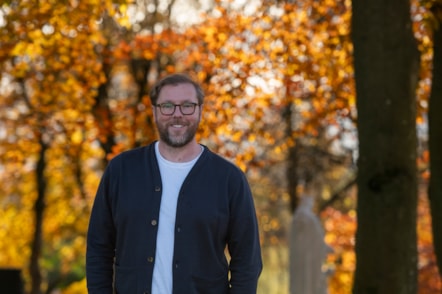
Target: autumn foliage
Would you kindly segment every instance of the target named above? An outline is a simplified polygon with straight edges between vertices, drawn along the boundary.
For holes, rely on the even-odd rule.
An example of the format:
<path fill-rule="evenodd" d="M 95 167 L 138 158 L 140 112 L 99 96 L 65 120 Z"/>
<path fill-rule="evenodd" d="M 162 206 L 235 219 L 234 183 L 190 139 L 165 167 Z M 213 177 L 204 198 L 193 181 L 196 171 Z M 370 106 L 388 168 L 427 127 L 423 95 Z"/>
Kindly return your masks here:
<path fill-rule="evenodd" d="M 35 291 L 31 263 L 34 248 L 31 244 L 42 245 L 37 259 L 41 276 L 41 289 L 61 289 L 63 294 L 85 293 L 84 267 L 85 237 L 90 209 L 100 176 L 109 159 L 124 150 L 148 143 L 156 139 L 148 93 L 151 85 L 158 77 L 170 72 L 187 71 L 203 84 L 206 93 L 203 122 L 197 137 L 201 142 L 238 164 L 250 176 L 256 200 L 264 250 L 287 246 L 286 233 L 290 215 L 283 174 L 288 149 L 300 138 L 311 148 L 329 154 L 332 161 L 339 156 L 339 163 L 320 168 L 309 166 L 321 180 L 323 194 L 320 203 L 326 203 L 346 171 L 352 169 L 353 150 L 342 142 L 354 140 L 356 112 L 350 34 L 350 1 L 296 1 L 296 4 L 282 1 L 263 1 L 252 14 L 234 8 L 229 1 L 216 1 L 216 5 L 202 16 L 197 25 L 176 27 L 156 14 L 158 25 L 131 32 L 130 2 L 105 0 L 82 1 L 5 1 L 0 7 L 0 177 L 0 267 L 22 268 L 27 291 Z M 319 213 L 327 233 L 326 240 L 336 251 L 327 262 L 334 272 L 330 279 L 330 294 L 350 293 L 354 267 L 355 195 L 348 193 Z M 419 206 L 419 246 L 420 294 L 440 293 L 441 286 L 434 260 L 426 200 L 423 194 Z M 430 82 L 431 42 L 424 22 L 425 6 L 414 6 L 416 35 L 421 44 L 422 58 L 421 82 L 418 91 L 421 114 L 425 114 Z M 278 264 L 286 282 L 286 262 Z M 425 170 L 427 159 L 423 156 L 421 165 Z M 264 275 L 264 284 L 271 275 Z"/>

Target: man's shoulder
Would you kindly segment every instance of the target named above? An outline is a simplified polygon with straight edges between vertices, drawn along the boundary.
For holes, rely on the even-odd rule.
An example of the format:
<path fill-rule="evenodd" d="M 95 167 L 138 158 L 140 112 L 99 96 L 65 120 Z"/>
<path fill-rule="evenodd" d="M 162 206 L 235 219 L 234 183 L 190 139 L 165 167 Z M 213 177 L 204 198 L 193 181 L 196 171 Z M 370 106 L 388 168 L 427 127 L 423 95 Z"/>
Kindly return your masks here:
<path fill-rule="evenodd" d="M 208 159 L 212 165 L 213 163 L 217 169 L 225 171 L 229 171 L 243 173 L 243 171 L 232 161 L 212 151 L 206 146 L 203 145 L 207 154 Z"/>
<path fill-rule="evenodd" d="M 132 164 L 141 163 L 148 157 L 151 151 L 152 145 L 153 144 L 149 144 L 149 145 L 138 147 L 132 149 L 126 150 L 118 154 L 110 160 L 109 164 L 112 165 L 118 165 L 130 163 Z"/>

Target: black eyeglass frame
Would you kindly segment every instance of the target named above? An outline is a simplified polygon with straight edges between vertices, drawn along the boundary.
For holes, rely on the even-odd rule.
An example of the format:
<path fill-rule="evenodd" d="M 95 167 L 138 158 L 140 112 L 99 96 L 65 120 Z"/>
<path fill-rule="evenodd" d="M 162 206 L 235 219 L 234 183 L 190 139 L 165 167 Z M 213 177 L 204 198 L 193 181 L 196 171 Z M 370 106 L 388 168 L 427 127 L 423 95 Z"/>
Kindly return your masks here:
<path fill-rule="evenodd" d="M 172 116 L 175 112 L 177 107 L 178 107 L 182 115 L 192 115 L 195 113 L 196 107 L 202 105 L 199 103 L 187 102 L 180 104 L 174 104 L 170 102 L 166 102 L 164 103 L 158 104 L 154 105 L 154 106 L 159 108 L 162 115 L 168 116 Z M 166 105 L 173 106 L 173 111 L 170 113 L 164 113 L 164 106 Z M 193 107 L 192 111 L 188 113 L 183 112 L 183 105 L 188 107 L 193 106 Z"/>

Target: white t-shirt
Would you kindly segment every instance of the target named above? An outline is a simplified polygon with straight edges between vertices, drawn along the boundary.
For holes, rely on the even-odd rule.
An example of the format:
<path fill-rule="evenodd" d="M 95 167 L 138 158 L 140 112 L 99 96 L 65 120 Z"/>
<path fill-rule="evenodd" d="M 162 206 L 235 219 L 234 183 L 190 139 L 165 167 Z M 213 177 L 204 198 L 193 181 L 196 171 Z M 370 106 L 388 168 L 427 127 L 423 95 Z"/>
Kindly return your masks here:
<path fill-rule="evenodd" d="M 158 231 L 156 245 L 156 252 L 152 284 L 152 294 L 172 294 L 172 283 L 173 279 L 172 274 L 174 243 L 174 234 L 177 204 L 178 196 L 182 185 L 186 177 L 198 159 L 201 154 L 191 161 L 187 162 L 179 163 L 168 161 L 159 153 L 158 142 L 155 145 L 156 156 L 158 160 L 160 172 L 162 180 L 162 195 L 160 207 L 160 212 L 158 224 Z"/>

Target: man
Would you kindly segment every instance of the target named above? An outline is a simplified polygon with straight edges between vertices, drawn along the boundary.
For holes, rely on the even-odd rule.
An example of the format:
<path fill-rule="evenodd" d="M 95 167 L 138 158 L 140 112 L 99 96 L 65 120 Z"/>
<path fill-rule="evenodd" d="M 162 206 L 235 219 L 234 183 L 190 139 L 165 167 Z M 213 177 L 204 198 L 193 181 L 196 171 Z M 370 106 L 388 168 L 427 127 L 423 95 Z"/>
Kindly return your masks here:
<path fill-rule="evenodd" d="M 257 283 L 262 267 L 257 221 L 251 192 L 244 174 L 234 165 L 196 142 L 195 135 L 200 122 L 204 95 L 201 87 L 186 75 L 174 73 L 157 82 L 150 94 L 159 140 L 147 146 L 124 152 L 111 160 L 101 180 L 91 214 L 87 240 L 86 269 L 88 291 L 92 294 L 139 294 L 145 293 L 154 294 L 219 294 L 247 294 L 256 293 Z M 230 257 L 228 261 L 225 255 L 226 246 Z"/>

